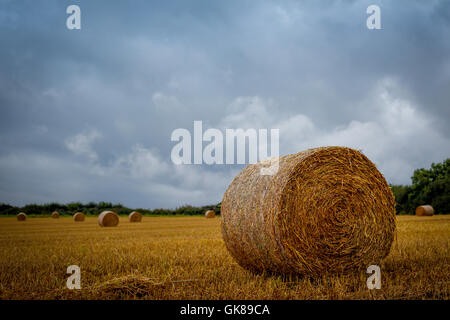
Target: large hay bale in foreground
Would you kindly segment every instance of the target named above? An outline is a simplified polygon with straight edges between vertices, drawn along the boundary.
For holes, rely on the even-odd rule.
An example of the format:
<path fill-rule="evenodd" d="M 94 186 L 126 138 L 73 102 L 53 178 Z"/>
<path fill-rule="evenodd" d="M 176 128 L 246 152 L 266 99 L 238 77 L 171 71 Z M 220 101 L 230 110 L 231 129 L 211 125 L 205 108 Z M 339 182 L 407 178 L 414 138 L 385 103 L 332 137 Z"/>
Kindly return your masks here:
<path fill-rule="evenodd" d="M 360 152 L 349 148 L 339 147 L 322 147 L 279 158 L 279 168 L 274 175 L 260 175 L 260 169 L 266 167 L 267 161 L 249 165 L 236 176 L 228 188 L 223 198 L 221 207 L 222 233 L 227 249 L 241 266 L 252 271 L 318 276 L 329 273 L 341 273 L 364 268 L 374 264 L 378 264 L 388 255 L 394 238 L 396 225 L 394 197 L 385 179 L 372 162 Z"/>
<path fill-rule="evenodd" d="M 85 221 L 85 216 L 82 212 L 78 212 L 74 214 L 73 218 L 75 222 L 81 222 Z"/>
<path fill-rule="evenodd" d="M 22 212 L 17 215 L 17 220 L 20 221 L 25 221 L 27 217 L 28 216 L 24 213 Z"/>
<path fill-rule="evenodd" d="M 142 214 L 140 212 L 134 211 L 130 213 L 128 219 L 129 217 L 129 222 L 141 222 L 142 220 Z"/>
<path fill-rule="evenodd" d="M 113 227 L 117 226 L 119 222 L 119 218 L 117 214 L 115 212 L 111 211 L 104 211 L 99 215 L 98 220 L 99 225 L 103 227 Z"/>
<path fill-rule="evenodd" d="M 430 205 L 421 205 L 416 208 L 416 215 L 419 216 L 433 216 L 434 214 L 434 208 Z"/>
<path fill-rule="evenodd" d="M 53 213 L 52 211 L 51 217 L 54 219 L 58 219 L 59 217 L 59 215 L 58 211 L 54 211 Z"/>
<path fill-rule="evenodd" d="M 214 218 L 216 215 L 214 211 L 212 210 L 208 210 L 207 212 L 206 210 L 205 217 L 208 218 Z"/>

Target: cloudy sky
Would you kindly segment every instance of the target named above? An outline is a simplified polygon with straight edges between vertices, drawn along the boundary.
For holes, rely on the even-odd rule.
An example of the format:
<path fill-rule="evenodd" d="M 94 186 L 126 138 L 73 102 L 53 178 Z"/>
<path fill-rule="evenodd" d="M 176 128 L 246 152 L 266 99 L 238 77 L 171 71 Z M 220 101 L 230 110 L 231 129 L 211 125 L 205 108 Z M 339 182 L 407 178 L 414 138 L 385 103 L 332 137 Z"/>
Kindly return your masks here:
<path fill-rule="evenodd" d="M 0 202 L 21 205 L 32 202 L 111 201 L 133 207 L 175 207 L 185 204 L 201 205 L 218 202 L 234 176 L 242 169 L 243 165 L 173 165 L 170 154 L 176 143 L 171 141 L 171 133 L 179 127 L 193 132 L 193 120 L 202 120 L 204 128 L 278 128 L 280 132 L 280 155 L 287 154 L 318 146 L 339 145 L 360 149 L 374 162 L 390 183 L 407 185 L 414 170 L 450 158 L 450 1 L 288 1 L 205 0 L 155 1 L 49 1 L 0 0 Z M 66 7 L 75 3 L 81 7 L 81 30 L 67 30 Z M 368 30 L 366 9 L 371 3 L 381 7 L 381 30 Z"/>

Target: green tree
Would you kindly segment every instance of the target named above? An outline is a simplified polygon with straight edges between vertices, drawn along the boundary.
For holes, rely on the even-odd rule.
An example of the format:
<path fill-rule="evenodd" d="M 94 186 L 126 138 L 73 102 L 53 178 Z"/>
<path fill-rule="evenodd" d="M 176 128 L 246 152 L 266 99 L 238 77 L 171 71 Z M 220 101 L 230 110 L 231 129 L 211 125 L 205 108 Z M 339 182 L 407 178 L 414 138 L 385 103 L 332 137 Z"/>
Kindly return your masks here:
<path fill-rule="evenodd" d="M 409 186 L 401 185 L 390 185 L 391 189 L 394 195 L 396 203 L 396 210 L 397 214 L 403 214 L 408 212 L 409 211 L 408 200 L 408 195 L 410 191 L 410 187 Z"/>
<path fill-rule="evenodd" d="M 409 210 L 413 211 L 417 206 L 425 204 L 431 204 L 435 210 L 436 213 L 450 213 L 450 158 L 442 162 L 443 163 L 432 164 L 430 169 L 418 169 L 414 171 L 414 175 L 412 177 L 412 185 L 408 194 Z"/>

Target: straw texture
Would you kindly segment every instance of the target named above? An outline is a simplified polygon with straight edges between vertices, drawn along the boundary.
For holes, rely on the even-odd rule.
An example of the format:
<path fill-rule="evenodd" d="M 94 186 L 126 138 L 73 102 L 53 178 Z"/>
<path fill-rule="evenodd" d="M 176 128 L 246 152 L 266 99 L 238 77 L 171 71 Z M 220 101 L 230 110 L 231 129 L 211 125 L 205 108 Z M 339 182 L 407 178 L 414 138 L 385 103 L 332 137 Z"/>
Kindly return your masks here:
<path fill-rule="evenodd" d="M 104 211 L 99 215 L 98 220 L 99 225 L 103 227 L 113 227 L 117 226 L 119 222 L 119 218 L 117 214 L 115 212 L 109 211 Z"/>
<path fill-rule="evenodd" d="M 419 216 L 433 216 L 434 214 L 434 208 L 430 205 L 421 205 L 416 208 L 416 215 Z"/>
<path fill-rule="evenodd" d="M 329 273 L 341 273 L 352 270 L 366 268 L 372 264 L 378 264 L 388 255 L 394 238 L 396 225 L 394 197 L 387 183 L 382 175 L 368 158 L 358 151 L 343 147 L 321 147 L 286 156 L 279 157 L 279 170 L 273 175 L 260 175 L 260 170 L 266 162 L 249 165 L 236 176 L 225 193 L 221 204 L 222 233 L 227 249 L 241 266 L 255 272 L 268 272 L 317 276 Z"/>
<path fill-rule="evenodd" d="M 53 211 L 55 212 L 52 212 L 51 217 L 54 219 L 58 219 L 59 217 L 59 213 L 57 211 Z"/>
<path fill-rule="evenodd" d="M 27 217 L 28 216 L 24 213 L 22 212 L 17 215 L 17 220 L 20 221 L 25 221 Z"/>

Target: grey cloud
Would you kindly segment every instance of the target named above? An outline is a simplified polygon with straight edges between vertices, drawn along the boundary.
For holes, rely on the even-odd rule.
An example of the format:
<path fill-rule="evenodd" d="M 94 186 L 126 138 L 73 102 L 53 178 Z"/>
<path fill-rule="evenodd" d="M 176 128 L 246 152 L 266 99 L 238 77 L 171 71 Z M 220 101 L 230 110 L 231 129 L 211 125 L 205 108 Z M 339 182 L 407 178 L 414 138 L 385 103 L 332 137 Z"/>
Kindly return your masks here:
<path fill-rule="evenodd" d="M 381 2 L 383 30 L 370 31 L 365 28 L 366 8 L 374 1 L 171 1 L 167 2 L 129 1 L 77 1 L 82 10 L 82 31 L 70 31 L 65 28 L 65 8 L 74 1 L 41 1 L 0 1 L 0 35 L 2 42 L 0 53 L 0 201 L 15 203 L 82 200 L 105 200 L 146 207 L 169 206 L 206 201 L 219 201 L 226 186 L 240 167 L 202 166 L 173 167 L 170 162 L 171 132 L 177 128 L 192 128 L 193 120 L 203 120 L 206 126 L 280 126 L 303 143 L 282 145 L 281 153 L 294 152 L 319 143 L 339 143 L 363 145 L 385 172 L 389 181 L 406 184 L 412 170 L 448 156 L 450 80 L 450 22 L 448 1 L 407 1 Z M 389 110 L 380 106 L 379 96 L 375 93 L 384 79 L 390 79 L 396 85 L 384 87 L 393 99 L 407 102 L 419 124 L 406 121 L 402 114 L 391 113 L 393 124 L 384 124 L 381 115 L 389 114 Z M 359 134 L 360 130 L 370 130 L 360 141 L 348 138 L 348 134 Z M 413 151 L 409 139 L 413 139 L 428 152 Z M 91 142 L 82 139 L 95 131 L 103 138 Z M 378 154 L 377 133 L 381 134 L 386 147 Z M 161 166 L 163 174 L 152 176 L 150 167 Z M 387 129 L 397 129 L 396 121 L 405 134 L 389 133 Z M 253 97 L 257 97 L 256 109 L 248 109 Z M 209 179 L 218 181 L 213 187 Z"/>

